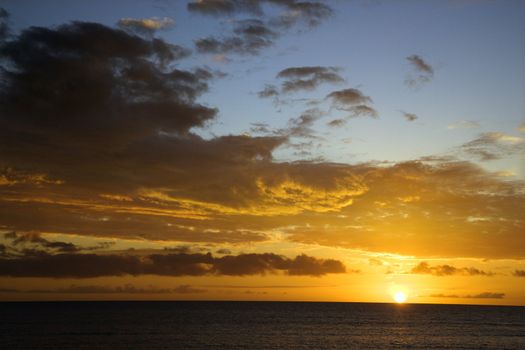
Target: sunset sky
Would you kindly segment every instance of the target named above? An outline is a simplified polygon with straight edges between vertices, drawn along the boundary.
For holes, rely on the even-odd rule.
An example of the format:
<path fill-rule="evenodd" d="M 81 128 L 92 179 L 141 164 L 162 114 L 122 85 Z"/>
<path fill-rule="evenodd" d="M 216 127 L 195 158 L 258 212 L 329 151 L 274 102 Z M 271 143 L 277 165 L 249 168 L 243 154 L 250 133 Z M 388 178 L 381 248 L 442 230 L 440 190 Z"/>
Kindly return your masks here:
<path fill-rule="evenodd" d="M 447 303 L 525 305 L 525 2 L 520 0 L 189 0 L 66 1 L 0 0 L 0 300 L 93 300 L 97 299 L 362 301 L 391 303 L 396 293 L 403 292 L 411 303 Z"/>

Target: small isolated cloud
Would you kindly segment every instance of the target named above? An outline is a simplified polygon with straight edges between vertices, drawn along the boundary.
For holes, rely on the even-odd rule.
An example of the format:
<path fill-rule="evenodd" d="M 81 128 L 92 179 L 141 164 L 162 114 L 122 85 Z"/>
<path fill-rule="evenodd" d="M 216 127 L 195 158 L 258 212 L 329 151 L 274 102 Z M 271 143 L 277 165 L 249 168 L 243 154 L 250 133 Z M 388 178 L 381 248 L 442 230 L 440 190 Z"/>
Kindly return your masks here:
<path fill-rule="evenodd" d="M 350 112 L 349 118 L 364 116 L 375 118 L 379 117 L 377 111 L 366 104 L 373 102 L 370 97 L 364 95 L 360 90 L 352 88 L 330 92 L 325 98 L 331 100 L 332 106 L 338 110 L 343 111 Z"/>
<path fill-rule="evenodd" d="M 334 91 L 327 95 L 327 98 L 331 98 L 335 105 L 340 106 L 343 108 L 347 106 L 355 105 L 360 104 L 365 104 L 371 101 L 370 97 L 364 95 L 361 91 L 357 89 L 350 88 L 345 90 Z"/>
<path fill-rule="evenodd" d="M 450 129 L 475 129 L 480 127 L 480 125 L 478 122 L 469 120 L 463 120 L 449 124 L 447 128 Z"/>
<path fill-rule="evenodd" d="M 402 112 L 404 119 L 410 122 L 414 121 L 418 119 L 418 116 L 416 114 L 407 112 Z"/>
<path fill-rule="evenodd" d="M 284 93 L 294 92 L 304 90 L 309 91 L 313 90 L 321 84 L 326 83 L 339 83 L 344 81 L 343 77 L 339 74 L 340 68 L 334 67 L 310 66 L 305 66 L 301 67 L 292 67 L 282 70 L 277 74 L 277 78 L 280 78 L 284 80 L 281 88 Z"/>
<path fill-rule="evenodd" d="M 275 97 L 279 96 L 279 91 L 277 87 L 274 85 L 269 84 L 265 85 L 264 89 L 258 92 L 257 95 L 261 98 L 266 98 Z"/>
<path fill-rule="evenodd" d="M 346 120 L 344 119 L 335 119 L 327 123 L 328 126 L 333 127 L 341 127 L 345 125 L 346 124 Z"/>
<path fill-rule="evenodd" d="M 522 152 L 525 150 L 525 138 L 514 136 L 499 132 L 487 132 L 479 135 L 479 137 L 460 146 L 460 151 L 464 154 L 476 158 L 481 161 L 487 161 L 500 159 L 510 155 Z"/>
<path fill-rule="evenodd" d="M 525 277 L 525 270 L 516 270 L 513 272 L 513 276 L 518 277 Z"/>
<path fill-rule="evenodd" d="M 471 295 L 471 294 L 466 295 L 448 294 L 435 294 L 429 295 L 429 297 L 438 298 L 457 298 L 478 299 L 502 299 L 505 297 L 505 293 L 483 292 L 484 293 L 475 294 Z"/>
<path fill-rule="evenodd" d="M 491 272 L 486 272 L 473 267 L 458 268 L 447 264 L 443 265 L 430 266 L 427 262 L 421 262 L 412 269 L 409 273 L 416 274 L 428 274 L 436 276 L 450 276 L 454 275 L 473 276 L 491 276 L 494 274 Z"/>
<path fill-rule="evenodd" d="M 431 81 L 434 75 L 434 71 L 433 67 L 424 60 L 421 56 L 417 55 L 410 55 L 412 56 L 405 57 L 413 69 L 407 76 L 405 80 L 406 85 L 412 88 L 418 88 L 422 86 L 422 85 Z"/>
<path fill-rule="evenodd" d="M 518 131 L 525 132 L 525 122 L 524 122 L 518 127 Z"/>
<path fill-rule="evenodd" d="M 172 18 L 168 17 L 161 18 L 155 17 L 141 19 L 131 18 L 123 18 L 118 21 L 117 24 L 120 28 L 141 34 L 151 35 L 155 32 L 159 30 L 165 30 L 173 28 L 175 26 L 175 22 Z"/>
<path fill-rule="evenodd" d="M 257 19 L 247 19 L 234 22 L 233 36 L 219 38 L 212 36 L 195 40 L 195 46 L 200 53 L 222 55 L 233 53 L 243 55 L 247 54 L 254 55 L 258 54 L 263 49 L 272 46 L 275 38 L 280 35 L 268 27 L 261 21 Z"/>

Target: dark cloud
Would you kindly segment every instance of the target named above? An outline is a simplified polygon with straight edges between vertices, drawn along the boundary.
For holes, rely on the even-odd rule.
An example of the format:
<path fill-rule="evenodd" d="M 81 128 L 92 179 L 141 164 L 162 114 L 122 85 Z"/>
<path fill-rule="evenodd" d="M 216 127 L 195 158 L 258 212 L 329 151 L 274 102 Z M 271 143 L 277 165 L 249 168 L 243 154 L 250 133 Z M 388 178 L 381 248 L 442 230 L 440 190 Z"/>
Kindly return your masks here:
<path fill-rule="evenodd" d="M 346 120 L 342 119 L 334 119 L 327 123 L 328 126 L 335 127 L 341 127 L 345 125 L 346 124 Z"/>
<path fill-rule="evenodd" d="M 115 243 L 111 242 L 102 242 L 94 246 L 82 247 L 69 242 L 57 241 L 51 241 L 42 237 L 41 233 L 35 232 L 27 232 L 23 233 L 9 232 L 4 235 L 4 239 L 7 245 L 2 244 L 3 250 L 3 256 L 15 258 L 27 255 L 35 255 L 59 253 L 74 253 L 82 251 L 90 251 L 103 250 L 111 247 Z"/>
<path fill-rule="evenodd" d="M 330 99 L 333 105 L 337 110 L 349 112 L 348 118 L 352 118 L 356 117 L 365 116 L 375 118 L 379 117 L 377 111 L 373 108 L 367 105 L 369 103 L 373 103 L 370 97 L 364 95 L 360 90 L 352 88 L 330 92 L 326 97 L 326 99 Z"/>
<path fill-rule="evenodd" d="M 40 233 L 33 232 L 21 234 L 17 234 L 16 232 L 12 232 L 4 235 L 4 238 L 11 240 L 13 245 L 16 246 L 29 244 L 33 244 L 50 250 L 55 251 L 62 253 L 69 253 L 76 252 L 80 250 L 77 246 L 71 243 L 66 242 L 54 241 L 49 241 L 41 237 Z"/>
<path fill-rule="evenodd" d="M 161 30 L 165 30 L 173 28 L 176 25 L 173 19 L 169 17 L 159 18 L 153 17 L 151 18 L 145 18 L 141 19 L 131 18 L 123 18 L 118 21 L 117 24 L 120 28 L 134 32 L 139 34 L 148 35 L 153 35 L 156 31 Z"/>
<path fill-rule="evenodd" d="M 421 56 L 417 55 L 413 55 L 406 57 L 406 59 L 414 70 L 409 74 L 405 80 L 405 84 L 410 87 L 414 88 L 418 88 L 422 85 L 431 81 L 434 75 L 434 71 L 433 67 L 424 60 Z"/>
<path fill-rule="evenodd" d="M 416 114 L 407 112 L 402 112 L 404 119 L 410 122 L 414 121 L 418 119 L 418 116 Z"/>
<path fill-rule="evenodd" d="M 277 87 L 273 85 L 267 85 L 269 84 L 265 85 L 264 89 L 260 91 L 257 93 L 260 98 L 264 98 L 275 97 L 279 95 L 279 91 Z"/>
<path fill-rule="evenodd" d="M 441 265 L 431 266 L 426 262 L 421 262 L 410 271 L 410 273 L 417 274 L 429 274 L 437 276 L 449 276 L 453 275 L 476 276 L 491 276 L 494 274 L 491 272 L 487 272 L 471 267 L 459 268 L 449 265 Z"/>
<path fill-rule="evenodd" d="M 210 253 L 204 254 L 195 254 L 177 253 L 141 255 L 123 254 L 53 254 L 39 253 L 41 254 L 9 259 L 4 258 L 0 259 L 0 276 L 24 277 L 81 278 L 86 278 L 106 276 L 142 275 L 183 276 L 225 275 L 233 276 L 254 275 L 263 275 L 269 273 L 276 273 L 280 271 L 290 275 L 299 275 L 320 276 L 330 273 L 342 273 L 346 271 L 345 267 L 339 260 L 313 258 L 305 255 L 300 255 L 293 259 L 270 253 L 260 254 L 241 254 L 236 256 L 228 255 L 221 257 L 213 257 Z"/>
<path fill-rule="evenodd" d="M 339 83 L 345 81 L 339 74 L 340 69 L 336 67 L 306 66 L 304 67 L 293 67 L 282 70 L 277 74 L 277 78 L 284 79 L 281 89 L 284 93 L 294 92 L 304 90 L 312 90 L 321 84 L 326 83 Z"/>
<path fill-rule="evenodd" d="M 325 20 L 331 17 L 334 11 L 328 6 L 320 2 L 298 1 L 276 1 L 270 1 L 276 3 L 281 3 L 286 4 L 287 10 L 276 18 L 270 20 L 270 23 L 284 28 L 288 28 L 300 23 L 305 25 L 310 28 L 318 26 Z"/>
<path fill-rule="evenodd" d="M 9 18 L 9 14 L 5 9 L 1 8 L 0 9 L 0 43 L 6 38 L 9 32 L 9 27 L 7 22 Z"/>
<path fill-rule="evenodd" d="M 160 288 L 153 286 L 141 287 L 137 287 L 131 284 L 127 284 L 115 287 L 95 285 L 74 285 L 68 286 L 70 287 L 51 289 L 33 289 L 29 290 L 11 289 L 0 289 L 0 292 L 5 293 L 28 293 L 32 294 L 36 293 L 55 294 L 169 294 L 173 293 L 188 294 L 203 293 L 207 291 L 206 289 L 195 288 L 188 285 L 183 285 L 173 288 Z"/>
<path fill-rule="evenodd" d="M 198 1 L 190 1 L 187 6 L 188 10 L 191 12 L 214 16 L 231 16 L 240 13 L 247 13 L 258 16 L 265 16 L 263 9 L 264 5 L 274 5 L 282 10 L 275 16 L 270 16 L 269 22 L 274 26 L 288 28 L 299 23 L 311 27 L 317 26 L 333 14 L 333 10 L 327 5 L 319 1 L 278 0 L 200 0 Z"/>
<path fill-rule="evenodd" d="M 265 25 L 262 21 L 255 19 L 235 21 L 234 36 L 218 38 L 212 36 L 196 40 L 195 43 L 197 50 L 202 53 L 213 54 L 226 54 L 231 53 L 256 55 L 263 49 L 273 45 L 273 40 L 277 38 L 278 34 Z"/>
<path fill-rule="evenodd" d="M 135 140 L 155 135 L 160 131 L 178 133 L 185 133 L 192 127 L 201 126 L 216 115 L 214 110 L 195 103 L 195 98 L 207 89 L 206 81 L 212 77 L 210 73 L 202 69 L 191 72 L 167 68 L 172 62 L 184 56 L 179 47 L 168 44 L 159 39 L 146 40 L 96 23 L 75 22 L 52 29 L 33 27 L 25 30 L 13 40 L 5 42 L 0 48 L 3 59 L 2 67 L 5 79 L 0 91 L 0 124 L 2 128 L 1 136 L 7 153 L 14 147 L 35 147 L 39 144 L 65 143 L 72 147 L 79 144 L 88 144 L 92 147 L 116 147 Z"/>
<path fill-rule="evenodd" d="M 478 299 L 502 299 L 505 297 L 505 293 L 504 293 L 482 292 L 484 293 L 475 294 L 471 295 L 471 294 L 467 295 L 447 294 L 435 294 L 429 295 L 429 297 L 444 298 L 457 298 Z"/>
<path fill-rule="evenodd" d="M 373 118 L 377 118 L 379 116 L 378 115 L 377 111 L 373 108 L 366 105 L 356 105 L 358 106 L 353 106 L 344 108 L 342 109 L 350 113 L 349 117 L 351 118 L 364 116 Z"/>
<path fill-rule="evenodd" d="M 408 57 L 407 58 L 407 59 L 413 66 L 415 68 L 419 71 L 427 74 L 431 74 L 431 76 L 434 72 L 433 68 L 419 56 L 417 55 L 413 55 Z"/>
<path fill-rule="evenodd" d="M 345 108 L 348 106 L 352 106 L 361 104 L 365 104 L 371 102 L 370 97 L 364 95 L 361 91 L 357 89 L 350 88 L 348 89 L 334 91 L 327 95 L 326 97 L 332 100 L 335 105 L 341 108 Z"/>
<path fill-rule="evenodd" d="M 254 14 L 262 14 L 262 10 L 260 6 L 262 1 L 258 0 L 200 0 L 196 1 L 191 1 L 186 5 L 189 11 L 206 15 L 220 16 L 223 15 L 230 15 L 239 12 L 246 12 Z"/>
<path fill-rule="evenodd" d="M 315 108 L 304 111 L 298 118 L 291 118 L 288 123 L 288 128 L 280 131 L 283 133 L 290 136 L 309 138 L 315 137 L 314 134 L 315 133 L 312 127 L 317 120 L 321 118 L 324 114 L 323 112 Z"/>
<path fill-rule="evenodd" d="M 518 277 L 525 277 L 525 270 L 516 270 L 513 272 L 513 276 Z"/>

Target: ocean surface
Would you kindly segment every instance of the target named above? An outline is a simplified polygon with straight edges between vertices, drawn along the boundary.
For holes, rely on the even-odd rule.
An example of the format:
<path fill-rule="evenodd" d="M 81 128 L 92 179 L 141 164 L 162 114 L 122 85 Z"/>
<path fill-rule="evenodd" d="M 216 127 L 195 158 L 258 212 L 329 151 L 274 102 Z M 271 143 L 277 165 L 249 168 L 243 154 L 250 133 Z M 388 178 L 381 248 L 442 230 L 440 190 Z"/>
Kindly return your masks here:
<path fill-rule="evenodd" d="M 32 302 L 28 303 L 0 303 L 0 349 L 265 349 L 525 349 L 525 307 L 474 306 L 450 305 L 342 303 L 260 302 Z"/>

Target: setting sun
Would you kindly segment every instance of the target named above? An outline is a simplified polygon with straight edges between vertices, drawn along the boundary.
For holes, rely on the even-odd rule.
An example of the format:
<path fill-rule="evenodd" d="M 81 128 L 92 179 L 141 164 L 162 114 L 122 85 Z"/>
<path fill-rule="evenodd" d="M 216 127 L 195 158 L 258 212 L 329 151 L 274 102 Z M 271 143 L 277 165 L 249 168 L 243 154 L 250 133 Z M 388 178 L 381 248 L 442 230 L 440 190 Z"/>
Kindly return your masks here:
<path fill-rule="evenodd" d="M 407 297 L 405 293 L 403 292 L 396 292 L 393 297 L 396 302 L 399 303 L 404 303 L 406 301 Z"/>

